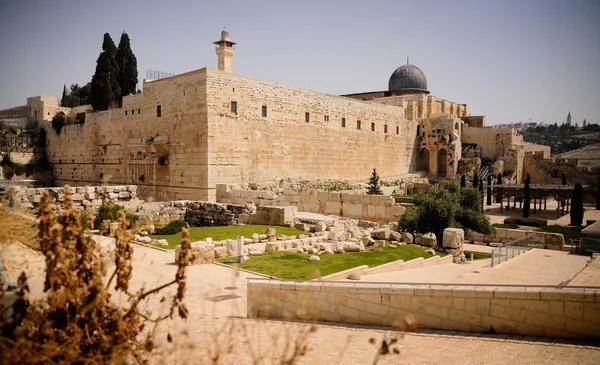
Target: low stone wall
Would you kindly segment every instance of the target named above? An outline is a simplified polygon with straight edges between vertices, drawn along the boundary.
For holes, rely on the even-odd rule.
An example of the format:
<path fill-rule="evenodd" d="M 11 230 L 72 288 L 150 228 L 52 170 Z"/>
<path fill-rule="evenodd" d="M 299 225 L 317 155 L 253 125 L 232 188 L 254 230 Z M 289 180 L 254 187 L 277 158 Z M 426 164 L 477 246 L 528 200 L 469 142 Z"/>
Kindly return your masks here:
<path fill-rule="evenodd" d="M 286 226 L 292 226 L 294 225 L 297 208 L 294 206 L 257 206 L 255 214 L 240 216 L 240 221 L 241 223 L 269 225 Z"/>
<path fill-rule="evenodd" d="M 600 290 L 561 288 L 532 288 L 492 287 L 440 287 L 426 288 L 393 284 L 384 286 L 374 283 L 330 282 L 292 282 L 276 280 L 257 280 L 249 279 L 247 293 L 248 317 L 289 318 L 390 326 L 410 313 L 416 316 L 420 327 L 471 332 L 484 332 L 493 329 L 495 333 L 572 338 L 600 338 Z"/>
<path fill-rule="evenodd" d="M 295 206 L 299 211 L 335 215 L 355 219 L 361 219 L 383 223 L 396 222 L 406 209 L 396 204 L 394 198 L 390 196 L 347 193 L 345 192 L 327 192 L 315 190 L 296 190 L 285 188 L 279 195 L 271 191 L 229 189 L 231 188 L 225 184 L 217 184 L 217 201 L 223 203 L 242 204 L 253 204 L 259 206 Z"/>
<path fill-rule="evenodd" d="M 496 242 L 507 243 L 530 236 L 546 249 L 561 250 L 565 244 L 564 236 L 562 234 L 534 231 L 528 231 L 516 229 L 495 228 L 495 235 L 484 235 L 473 231 L 473 241 L 487 243 Z"/>

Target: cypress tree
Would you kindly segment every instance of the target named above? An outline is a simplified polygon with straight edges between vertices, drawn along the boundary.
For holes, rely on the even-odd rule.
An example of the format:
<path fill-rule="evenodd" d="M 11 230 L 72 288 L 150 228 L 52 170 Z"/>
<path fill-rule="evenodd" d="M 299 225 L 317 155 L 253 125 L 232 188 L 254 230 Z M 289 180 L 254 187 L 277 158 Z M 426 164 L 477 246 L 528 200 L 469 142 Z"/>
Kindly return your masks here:
<path fill-rule="evenodd" d="M 583 202 L 583 189 L 581 183 L 576 183 L 573 190 L 571 204 L 570 218 L 570 222 L 571 226 L 581 226 L 583 222 L 584 215 Z"/>
<path fill-rule="evenodd" d="M 66 84 L 64 84 L 63 90 L 61 98 L 61 107 L 70 107 L 68 100 L 68 94 L 66 86 Z"/>
<path fill-rule="evenodd" d="M 563 170 L 561 178 L 561 184 L 563 185 L 567 185 L 567 179 L 565 174 Z"/>
<path fill-rule="evenodd" d="M 131 49 L 130 43 L 130 39 L 127 33 L 123 32 L 116 52 L 116 59 L 119 69 L 118 79 L 120 87 L 120 95 L 118 100 L 120 107 L 122 104 L 122 97 L 128 95 L 136 93 L 136 88 L 138 81 L 137 59 Z"/>
<path fill-rule="evenodd" d="M 367 187 L 367 194 L 374 195 L 382 195 L 383 193 L 380 188 L 379 185 L 380 176 L 376 173 L 376 169 L 374 168 L 371 176 L 368 182 Z"/>
<path fill-rule="evenodd" d="M 91 103 L 94 110 L 107 110 L 118 105 L 118 101 L 121 94 L 120 86 L 118 80 L 119 69 L 115 58 L 116 54 L 116 48 L 112 39 L 108 33 L 105 33 L 102 48 L 103 50 L 100 54 L 97 61 L 96 71 L 92 78 L 91 87 Z"/>
<path fill-rule="evenodd" d="M 497 185 L 501 185 L 502 183 L 502 175 L 499 173 L 497 176 Z M 500 193 L 499 192 L 496 196 L 496 203 L 501 203 L 502 198 Z"/>
<path fill-rule="evenodd" d="M 491 175 L 488 175 L 487 178 L 487 198 L 486 205 L 490 206 L 492 203 L 492 192 L 491 185 L 492 179 Z"/>
<path fill-rule="evenodd" d="M 461 188 L 465 188 L 466 186 L 466 177 L 463 173 L 463 175 L 461 175 L 460 186 Z"/>
<path fill-rule="evenodd" d="M 473 181 L 472 180 L 472 185 L 474 188 L 478 188 L 479 179 L 478 177 L 478 173 L 476 172 L 474 172 Z"/>
<path fill-rule="evenodd" d="M 529 217 L 530 207 L 530 177 L 529 172 L 526 177 L 524 189 L 524 196 L 523 211 L 523 215 L 524 219 Z"/>

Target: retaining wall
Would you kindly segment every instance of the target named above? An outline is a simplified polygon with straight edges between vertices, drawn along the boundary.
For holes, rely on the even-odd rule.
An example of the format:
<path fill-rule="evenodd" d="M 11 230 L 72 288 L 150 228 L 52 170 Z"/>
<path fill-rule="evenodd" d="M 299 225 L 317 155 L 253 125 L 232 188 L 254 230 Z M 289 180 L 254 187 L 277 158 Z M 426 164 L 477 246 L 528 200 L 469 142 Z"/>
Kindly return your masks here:
<path fill-rule="evenodd" d="M 493 328 L 495 333 L 572 338 L 600 338 L 600 289 L 590 290 L 563 288 L 467 287 L 422 287 L 389 284 L 338 282 L 296 282 L 272 280 L 249 280 L 247 294 L 248 317 L 290 318 L 390 326 L 410 313 L 416 316 L 420 327 L 471 332 L 484 332 Z"/>
<path fill-rule="evenodd" d="M 230 189 L 227 184 L 217 184 L 217 201 L 222 203 L 263 205 L 268 206 L 296 206 L 298 211 L 335 215 L 355 219 L 361 219 L 383 223 L 396 222 L 406 209 L 396 204 L 394 198 L 390 196 L 346 193 L 342 192 L 325 192 L 312 189 L 308 190 L 297 190 L 286 188 L 279 194 L 270 191 Z"/>

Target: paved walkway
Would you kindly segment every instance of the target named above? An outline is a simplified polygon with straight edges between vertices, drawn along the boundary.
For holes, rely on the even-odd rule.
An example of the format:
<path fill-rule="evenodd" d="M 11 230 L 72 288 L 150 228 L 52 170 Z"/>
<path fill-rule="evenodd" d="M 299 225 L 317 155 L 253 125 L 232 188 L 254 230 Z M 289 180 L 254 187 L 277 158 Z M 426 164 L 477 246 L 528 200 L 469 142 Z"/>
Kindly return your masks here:
<path fill-rule="evenodd" d="M 495 266 L 490 267 L 491 259 L 477 260 L 463 265 L 453 264 L 443 265 L 400 271 L 362 276 L 362 281 L 389 282 L 401 282 L 414 283 L 419 282 L 430 283 L 453 283 L 498 284 L 536 284 L 559 285 L 567 283 L 584 269 L 589 258 L 584 256 L 572 255 L 564 252 L 538 249 L 534 249 L 519 256 Z"/>
<path fill-rule="evenodd" d="M 600 286 L 600 258 L 596 258 L 573 279 L 568 285 L 589 286 Z"/>

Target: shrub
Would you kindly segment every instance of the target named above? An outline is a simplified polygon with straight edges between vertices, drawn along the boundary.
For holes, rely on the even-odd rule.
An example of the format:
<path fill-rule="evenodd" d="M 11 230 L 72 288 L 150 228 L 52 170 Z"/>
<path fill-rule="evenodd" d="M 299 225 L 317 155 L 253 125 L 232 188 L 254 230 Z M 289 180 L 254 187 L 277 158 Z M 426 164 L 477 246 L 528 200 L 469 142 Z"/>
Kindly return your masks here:
<path fill-rule="evenodd" d="M 379 186 L 379 182 L 380 178 L 376 171 L 374 167 L 371 177 L 369 179 L 367 186 L 367 194 L 374 195 L 382 195 L 383 193 L 380 188 Z"/>
<path fill-rule="evenodd" d="M 183 220 L 174 220 L 176 221 L 171 221 L 170 223 L 163 227 L 155 229 L 154 235 L 170 235 L 179 233 L 184 229 L 182 228 L 187 228 L 188 224 Z"/>
<path fill-rule="evenodd" d="M 147 355 L 153 350 L 156 341 L 154 334 L 159 323 L 177 313 L 185 320 L 188 312 L 183 300 L 185 292 L 185 270 L 191 258 L 190 243 L 186 232 L 182 233 L 181 252 L 176 261 L 178 266 L 174 280 L 149 290 L 142 289 L 132 293 L 129 286 L 132 271 L 131 260 L 133 249 L 130 242 L 133 235 L 127 229 L 125 214 L 121 211 L 118 218 L 124 228 L 117 230 L 114 258 L 115 268 L 110 278 L 105 277 L 105 267 L 97 250 L 96 242 L 82 232 L 78 212 L 73 208 L 69 188 L 65 192 L 65 212 L 64 225 L 58 224 L 47 192 L 43 193 L 39 213 L 39 233 L 41 250 L 46 260 L 46 273 L 43 299 L 35 300 L 29 298 L 29 289 L 26 276 L 23 272 L 18 280 L 18 287 L 15 293 L 16 300 L 7 309 L 5 300 L 0 301 L 0 351 L 3 363 L 13 364 L 32 363 L 64 364 L 129 363 L 145 363 Z M 159 294 L 166 288 L 175 284 L 177 288 L 166 316 L 157 316 L 146 311 L 142 304 L 152 295 Z M 124 300 L 110 300 L 113 287 Z M 7 288 L 0 284 L 0 297 L 4 298 Z M 169 333 L 166 340 L 173 341 Z M 7 316 L 6 309 L 13 313 Z"/>
<path fill-rule="evenodd" d="M 66 122 L 66 118 L 64 114 L 60 112 L 55 114 L 55 115 L 52 119 L 52 127 L 55 131 L 57 135 L 60 135 L 62 128 L 65 126 Z"/>
<path fill-rule="evenodd" d="M 102 204 L 98 209 L 96 216 L 94 220 L 94 228 L 101 229 L 104 222 L 107 221 L 111 222 L 116 221 L 120 211 L 124 212 L 127 220 L 128 220 L 131 226 L 136 223 L 138 218 L 136 215 L 126 212 L 123 206 L 117 204 L 111 201 L 107 201 Z"/>

